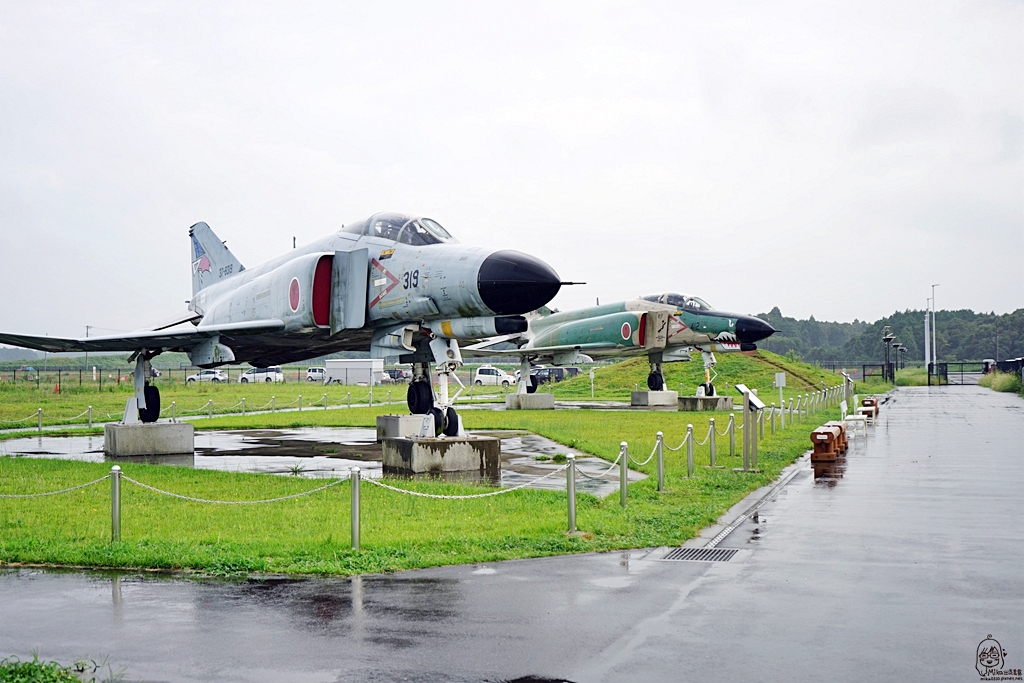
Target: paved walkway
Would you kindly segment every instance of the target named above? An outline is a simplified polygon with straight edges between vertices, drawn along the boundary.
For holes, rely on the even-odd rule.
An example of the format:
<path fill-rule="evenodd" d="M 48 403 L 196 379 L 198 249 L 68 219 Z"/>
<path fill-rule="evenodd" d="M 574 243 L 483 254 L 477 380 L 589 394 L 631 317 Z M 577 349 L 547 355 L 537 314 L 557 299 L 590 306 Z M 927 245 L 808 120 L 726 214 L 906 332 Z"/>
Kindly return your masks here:
<path fill-rule="evenodd" d="M 662 561 L 665 549 L 462 566 L 355 579 L 216 581 L 19 570 L 0 575 L 0 655 L 104 658 L 127 668 L 126 681 L 505 681 L 530 675 L 580 683 L 638 681 L 977 681 L 976 650 L 990 633 L 1006 651 L 1004 668 L 1024 669 L 1024 457 L 1024 400 L 976 387 L 900 388 L 867 439 L 854 445 L 844 467 L 816 481 L 809 464 L 773 499 L 720 545 L 740 550 L 728 563 Z"/>

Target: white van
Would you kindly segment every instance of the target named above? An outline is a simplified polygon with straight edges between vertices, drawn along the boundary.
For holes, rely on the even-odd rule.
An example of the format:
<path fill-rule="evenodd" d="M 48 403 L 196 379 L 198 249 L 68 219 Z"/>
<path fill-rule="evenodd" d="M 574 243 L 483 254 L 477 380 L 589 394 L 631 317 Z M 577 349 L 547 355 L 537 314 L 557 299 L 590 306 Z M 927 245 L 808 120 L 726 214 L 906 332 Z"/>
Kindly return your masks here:
<path fill-rule="evenodd" d="M 284 382 L 284 376 L 280 366 L 272 366 L 265 368 L 251 368 L 240 375 L 238 383 L 264 382 Z"/>
<path fill-rule="evenodd" d="M 512 376 L 495 367 L 485 365 L 478 368 L 475 373 L 473 383 L 476 385 L 500 385 L 506 388 L 513 384 L 515 380 Z"/>
<path fill-rule="evenodd" d="M 326 375 L 326 369 L 323 367 L 308 367 L 306 373 L 306 380 L 309 382 L 315 382 L 324 383 Z"/>

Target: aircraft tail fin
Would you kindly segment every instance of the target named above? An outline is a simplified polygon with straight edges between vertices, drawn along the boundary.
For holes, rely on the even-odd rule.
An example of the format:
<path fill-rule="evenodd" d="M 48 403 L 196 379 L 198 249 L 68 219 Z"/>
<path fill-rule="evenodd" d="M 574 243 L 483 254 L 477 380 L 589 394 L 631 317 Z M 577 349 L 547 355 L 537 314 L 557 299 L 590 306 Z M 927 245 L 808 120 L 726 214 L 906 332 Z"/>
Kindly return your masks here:
<path fill-rule="evenodd" d="M 245 268 L 205 222 L 200 222 L 190 227 L 189 232 L 191 243 L 192 262 L 191 263 L 193 295 L 215 282 L 243 271 Z"/>

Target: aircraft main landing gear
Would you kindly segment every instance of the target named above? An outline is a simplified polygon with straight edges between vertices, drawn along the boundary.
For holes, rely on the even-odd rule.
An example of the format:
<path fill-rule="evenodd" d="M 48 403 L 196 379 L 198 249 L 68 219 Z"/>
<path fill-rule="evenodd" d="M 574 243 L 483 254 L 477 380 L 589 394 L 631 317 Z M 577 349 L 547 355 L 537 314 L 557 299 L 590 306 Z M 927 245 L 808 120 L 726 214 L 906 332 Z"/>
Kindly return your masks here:
<path fill-rule="evenodd" d="M 151 372 L 150 360 L 161 352 L 160 351 L 152 352 L 141 350 L 136 352 L 129 358 L 129 362 L 135 361 L 135 366 L 133 374 L 134 386 L 134 396 L 127 400 L 122 420 L 124 424 L 143 423 L 154 423 L 158 421 L 160 412 L 160 394 L 158 388 L 150 384 L 146 378 L 150 376 Z"/>
<path fill-rule="evenodd" d="M 649 354 L 650 372 L 647 379 L 647 385 L 650 391 L 663 391 L 665 388 L 665 382 L 662 370 L 662 365 L 661 354 Z"/>

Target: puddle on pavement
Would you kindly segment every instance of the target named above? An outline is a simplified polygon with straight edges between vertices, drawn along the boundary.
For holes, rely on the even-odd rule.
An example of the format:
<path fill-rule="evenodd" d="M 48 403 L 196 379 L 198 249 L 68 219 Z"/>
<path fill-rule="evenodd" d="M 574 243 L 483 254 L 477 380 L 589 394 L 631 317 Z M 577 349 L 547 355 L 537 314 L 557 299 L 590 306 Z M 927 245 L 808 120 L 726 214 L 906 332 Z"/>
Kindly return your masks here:
<path fill-rule="evenodd" d="M 195 450 L 193 454 L 112 458 L 103 453 L 104 440 L 102 435 L 63 437 L 40 436 L 0 442 L 0 456 L 51 458 L 95 462 L 139 462 L 229 471 L 301 476 L 309 478 L 347 477 L 351 468 L 359 466 L 363 477 L 379 478 L 383 475 L 381 445 L 376 442 L 376 430 L 372 428 L 333 428 L 325 427 L 275 430 L 245 430 L 199 431 L 195 433 Z M 552 460 L 537 459 L 572 453 L 577 455 L 577 491 L 605 496 L 618 491 L 618 467 L 609 470 L 610 463 L 584 454 L 537 435 L 523 432 L 488 431 L 472 433 L 501 438 L 501 486 L 506 488 L 520 485 L 558 469 L 563 465 Z M 533 488 L 565 490 L 565 478 L 560 474 L 529 485 Z M 483 480 L 475 473 L 445 473 L 445 480 L 473 483 Z M 630 470 L 630 481 L 642 480 L 646 476 Z M 409 478 L 436 478 L 436 475 L 414 475 Z"/>

